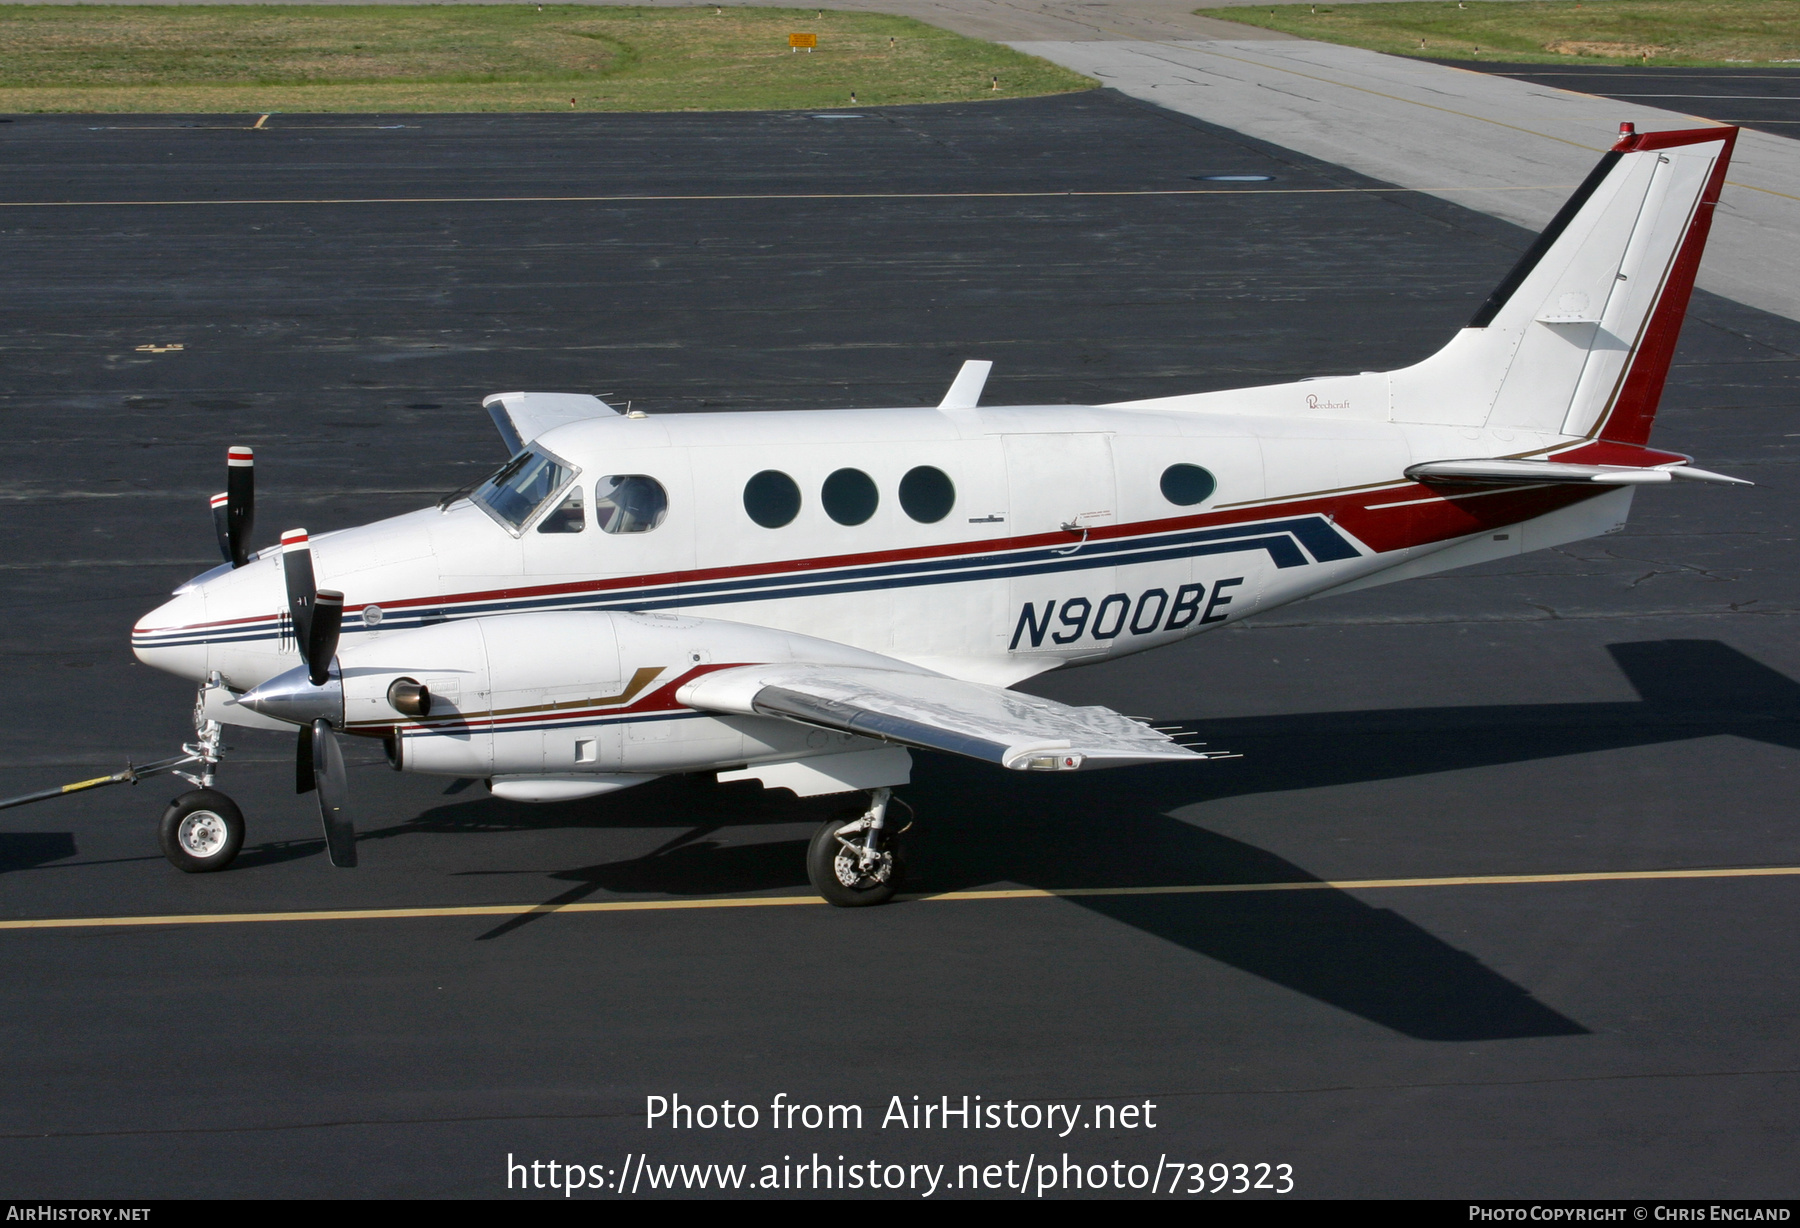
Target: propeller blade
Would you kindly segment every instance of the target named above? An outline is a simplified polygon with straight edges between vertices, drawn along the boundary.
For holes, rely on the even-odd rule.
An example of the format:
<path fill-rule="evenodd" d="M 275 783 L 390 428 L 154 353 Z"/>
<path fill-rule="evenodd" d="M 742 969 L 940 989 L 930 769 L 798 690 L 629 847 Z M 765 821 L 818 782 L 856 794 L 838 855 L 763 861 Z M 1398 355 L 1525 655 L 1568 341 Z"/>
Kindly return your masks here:
<path fill-rule="evenodd" d="M 318 785 L 320 811 L 331 862 L 337 868 L 351 868 L 357 866 L 357 853 L 353 821 L 347 812 L 348 792 L 345 767 L 335 734 L 328 719 L 319 718 L 311 725 L 312 766 Z"/>
<path fill-rule="evenodd" d="M 299 729 L 295 767 L 295 794 L 303 794 L 313 791 L 316 787 L 316 776 L 314 768 L 314 746 L 313 729 L 311 725 L 302 725 Z"/>
<path fill-rule="evenodd" d="M 309 679 L 314 686 L 323 686 L 329 679 L 331 665 L 336 653 L 340 634 L 344 599 L 343 593 L 332 590 L 316 590 L 305 657 L 309 667 Z"/>
<path fill-rule="evenodd" d="M 228 547 L 227 559 L 235 568 L 244 566 L 248 560 L 248 550 L 254 522 L 254 455 L 251 447 L 233 446 L 228 451 L 228 479 L 225 536 Z"/>
<path fill-rule="evenodd" d="M 293 635 L 302 657 L 312 664 L 306 655 L 310 649 L 312 615 L 316 594 L 313 564 L 306 529 L 300 528 L 283 532 L 281 542 L 286 590 Z"/>
<path fill-rule="evenodd" d="M 230 538 L 228 514 L 228 493 L 220 493 L 211 497 L 211 507 L 216 535 L 221 552 L 226 563 L 234 563 Z"/>

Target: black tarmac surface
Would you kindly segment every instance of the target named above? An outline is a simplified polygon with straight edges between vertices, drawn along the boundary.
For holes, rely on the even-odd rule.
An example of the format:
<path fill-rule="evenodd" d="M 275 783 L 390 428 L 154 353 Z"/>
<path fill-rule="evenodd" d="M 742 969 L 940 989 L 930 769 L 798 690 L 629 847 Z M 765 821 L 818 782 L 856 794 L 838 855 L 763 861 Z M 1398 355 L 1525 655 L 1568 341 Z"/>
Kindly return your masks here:
<path fill-rule="evenodd" d="M 1794 1196 L 1800 877 L 1760 877 L 906 903 L 850 913 L 820 906 L 0 931 L 0 1186 L 12 1197 L 507 1195 L 507 1158 L 602 1166 L 683 1161 L 891 1163 L 1043 1163 L 1291 1163 L 1297 1196 Z M 478 397 L 516 387 L 604 392 L 648 410 L 934 403 L 964 357 L 996 359 L 989 403 L 1109 400 L 1406 364 L 1446 341 L 1529 240 L 1525 233 L 1422 195 L 1288 192 L 1367 180 L 1100 93 L 974 106 L 781 115 L 276 117 L 260 132 L 245 120 L 20 116 L 0 126 L 0 686 L 0 795 L 168 754 L 187 733 L 188 686 L 132 662 L 130 624 L 214 557 L 207 507 L 230 443 L 257 447 L 261 538 L 298 523 L 320 531 L 423 505 L 502 459 Z M 1045 780 L 918 756 L 916 887 L 1113 887 L 1799 865 L 1800 569 L 1795 560 L 1800 325 L 1698 295 L 1653 441 L 1759 486 L 1644 490 L 1627 533 L 1471 571 L 1288 609 L 1169 650 L 1034 683 L 1046 695 L 1196 724 L 1240 761 Z M 185 877 L 160 858 L 153 825 L 173 785 L 111 789 L 0 815 L 0 915 L 14 919 L 803 894 L 802 846 L 821 810 L 752 788 L 665 781 L 611 799 L 534 809 L 370 764 L 353 769 L 362 868 L 328 866 L 311 798 L 294 797 L 284 737 L 240 732 L 221 781 L 250 815 L 248 848 L 227 874 Z M 1153 1129 L 976 1130 L 881 1127 L 891 1096 L 1155 1106 Z M 761 1105 L 758 1129 L 646 1130 L 646 1096 Z M 776 1095 L 864 1108 L 863 1129 L 770 1130 Z M 1210 188 L 1214 195 L 1007 195 Z M 1196 176 L 1272 174 L 1235 187 Z"/>
<path fill-rule="evenodd" d="M 1461 68 L 1495 73 L 1548 86 L 1642 104 L 1789 137 L 1800 137 L 1800 67 L 1760 64 L 1699 68 L 1487 63 L 1460 61 L 1436 61 Z"/>

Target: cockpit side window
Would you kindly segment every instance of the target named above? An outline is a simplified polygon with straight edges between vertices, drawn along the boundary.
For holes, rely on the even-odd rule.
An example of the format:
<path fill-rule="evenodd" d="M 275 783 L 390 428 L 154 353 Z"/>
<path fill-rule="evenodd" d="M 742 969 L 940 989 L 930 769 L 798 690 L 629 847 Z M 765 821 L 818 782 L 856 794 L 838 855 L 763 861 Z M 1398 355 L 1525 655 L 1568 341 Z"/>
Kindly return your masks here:
<path fill-rule="evenodd" d="M 661 524 L 667 516 L 668 502 L 666 491 L 656 479 L 642 474 L 600 476 L 595 482 L 594 515 L 596 524 L 607 534 L 647 533 Z"/>
<path fill-rule="evenodd" d="M 585 527 L 584 500 L 582 488 L 578 485 L 573 487 L 558 505 L 539 522 L 536 532 L 546 534 L 569 534 L 582 532 Z"/>
<path fill-rule="evenodd" d="M 538 509 L 560 491 L 573 476 L 573 470 L 547 454 L 534 448 L 519 453 L 471 494 L 471 500 L 516 534 Z"/>

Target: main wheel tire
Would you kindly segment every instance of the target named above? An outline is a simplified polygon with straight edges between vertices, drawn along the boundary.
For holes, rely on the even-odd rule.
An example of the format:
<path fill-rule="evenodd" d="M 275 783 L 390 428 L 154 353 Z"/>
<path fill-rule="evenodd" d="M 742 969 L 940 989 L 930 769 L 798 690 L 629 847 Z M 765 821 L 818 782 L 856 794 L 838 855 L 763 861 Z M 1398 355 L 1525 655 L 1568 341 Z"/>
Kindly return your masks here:
<path fill-rule="evenodd" d="M 187 873 L 215 872 L 226 868 L 236 857 L 244 841 L 245 823 L 240 810 L 228 796 L 213 789 L 196 789 L 175 798 L 164 813 L 159 830 L 161 848 L 172 865 Z"/>
<path fill-rule="evenodd" d="M 904 861 L 902 847 L 896 834 L 884 832 L 882 862 L 872 874 L 858 870 L 856 857 L 843 847 L 837 836 L 838 830 L 861 817 L 863 810 L 856 808 L 842 812 L 819 828 L 810 841 L 807 859 L 808 876 L 813 886 L 828 903 L 842 908 L 884 904 L 896 894 L 904 876 Z M 859 831 L 851 839 L 856 842 L 863 835 Z"/>

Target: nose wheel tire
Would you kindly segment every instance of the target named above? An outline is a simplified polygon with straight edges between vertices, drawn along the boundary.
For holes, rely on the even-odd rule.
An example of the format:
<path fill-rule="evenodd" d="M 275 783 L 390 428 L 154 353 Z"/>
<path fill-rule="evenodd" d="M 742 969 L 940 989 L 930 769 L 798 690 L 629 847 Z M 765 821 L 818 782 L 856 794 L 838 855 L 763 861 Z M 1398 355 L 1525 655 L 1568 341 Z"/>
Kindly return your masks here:
<path fill-rule="evenodd" d="M 175 798 L 164 813 L 160 824 L 159 835 L 162 850 L 172 865 L 187 873 L 206 873 L 224 869 L 235 859 L 243 843 L 246 826 L 240 810 L 230 798 L 217 790 L 197 789 Z"/>
<path fill-rule="evenodd" d="M 864 857 L 866 833 L 858 826 L 864 812 L 858 807 L 841 813 L 818 828 L 810 842 L 807 857 L 808 876 L 813 886 L 828 903 L 844 908 L 883 904 L 896 895 L 904 875 L 904 860 L 898 833 L 885 833 L 874 860 Z"/>

